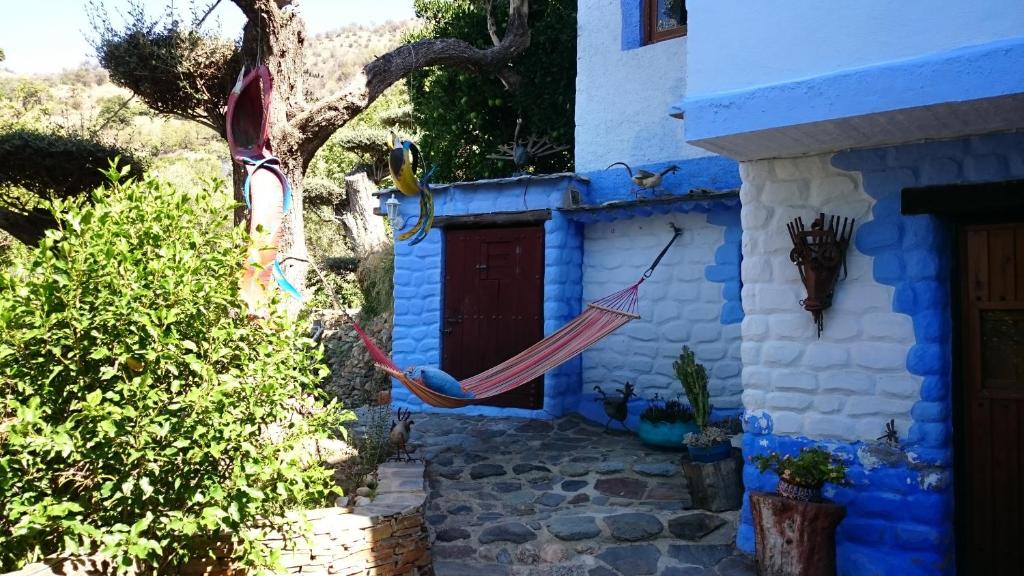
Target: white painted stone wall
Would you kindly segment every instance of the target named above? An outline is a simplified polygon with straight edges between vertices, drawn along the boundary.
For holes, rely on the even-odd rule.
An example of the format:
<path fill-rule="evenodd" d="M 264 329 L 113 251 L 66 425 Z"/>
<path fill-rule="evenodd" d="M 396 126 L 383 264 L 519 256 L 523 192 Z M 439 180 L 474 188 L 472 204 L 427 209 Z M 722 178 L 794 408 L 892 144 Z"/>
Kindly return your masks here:
<path fill-rule="evenodd" d="M 871 259 L 850 246 L 848 257 L 849 277 L 839 281 L 832 307 L 825 312 L 823 335 L 818 340 L 811 315 L 798 304 L 806 295 L 795 266 L 789 258 L 792 245 L 785 224 L 800 215 L 807 225 L 820 212 L 856 218 L 859 225 L 870 220 L 873 201 L 863 190 L 859 173 L 844 172 L 831 167 L 829 155 L 741 163 L 743 240 L 742 289 L 745 317 L 742 324 L 743 402 L 746 411 L 765 411 L 772 416 L 775 434 L 851 440 L 876 439 L 884 430 L 884 423 L 895 418 L 898 431 L 909 431 L 912 406 L 919 397 L 922 378 L 906 372 L 906 356 L 915 339 L 910 316 L 892 312 L 893 288 L 873 280 Z"/>
<path fill-rule="evenodd" d="M 670 107 L 683 98 L 686 88 L 686 37 L 679 38 L 627 50 L 622 49 L 622 8 L 620 0 L 580 0 L 578 7 L 578 38 L 575 154 L 576 170 L 581 173 L 603 169 L 613 162 L 622 161 L 635 165 L 680 160 L 711 155 L 708 151 L 684 144 L 683 121 L 669 117 Z"/>
<path fill-rule="evenodd" d="M 705 214 L 690 213 L 638 218 L 588 225 L 584 230 L 583 297 L 585 302 L 593 301 L 632 284 L 640 277 L 670 238 L 670 221 L 685 229 L 683 234 L 666 254 L 653 275 L 640 286 L 639 311 L 641 318 L 626 325 L 583 354 L 583 391 L 590 392 L 596 384 L 609 392 L 627 381 L 634 383 L 640 396 L 649 397 L 656 393 L 673 397 L 683 391 L 672 367 L 685 343 L 693 349 L 698 360 L 707 367 L 710 378 L 709 388 L 716 408 L 739 408 L 741 391 L 740 372 L 740 324 L 722 326 L 720 319 L 723 302 L 721 293 L 723 285 L 705 280 L 705 267 L 714 263 L 715 250 L 723 243 L 724 227 L 707 224 Z"/>

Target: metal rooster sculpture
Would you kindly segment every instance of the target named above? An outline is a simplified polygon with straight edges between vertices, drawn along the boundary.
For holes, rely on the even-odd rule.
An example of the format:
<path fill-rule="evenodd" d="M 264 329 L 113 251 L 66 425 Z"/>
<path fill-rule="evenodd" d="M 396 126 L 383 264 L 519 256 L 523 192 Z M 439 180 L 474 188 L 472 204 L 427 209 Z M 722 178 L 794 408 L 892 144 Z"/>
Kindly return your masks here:
<path fill-rule="evenodd" d="M 519 134 L 522 123 L 522 118 L 518 118 L 512 143 L 499 145 L 497 150 L 503 154 L 491 154 L 486 158 L 513 162 L 516 168 L 516 175 L 522 175 L 535 159 L 566 150 L 570 147 L 563 145 L 556 145 L 549 142 L 547 138 L 538 138 L 532 135 L 524 142 L 519 140 Z"/>
<path fill-rule="evenodd" d="M 624 423 L 628 416 L 628 403 L 630 398 L 634 396 L 634 384 L 627 382 L 624 387 L 616 390 L 619 394 L 618 396 L 608 396 L 599 386 L 595 386 L 594 390 L 602 396 L 597 399 L 603 403 L 604 410 L 608 418 L 605 425 L 606 432 L 612 419 L 618 421 L 623 428 L 630 430 Z"/>
<path fill-rule="evenodd" d="M 416 178 L 421 166 L 420 152 L 417 146 L 411 141 L 401 139 L 397 134 L 391 133 L 393 148 L 389 156 L 389 170 L 396 187 L 402 194 L 412 197 L 419 196 L 420 210 L 419 218 L 410 229 L 398 236 L 398 240 L 403 241 L 411 239 L 410 245 L 414 245 L 422 241 L 428 234 L 432 226 L 434 218 L 434 207 L 432 195 L 429 185 L 429 180 L 435 170 L 431 167 L 420 179 Z"/>

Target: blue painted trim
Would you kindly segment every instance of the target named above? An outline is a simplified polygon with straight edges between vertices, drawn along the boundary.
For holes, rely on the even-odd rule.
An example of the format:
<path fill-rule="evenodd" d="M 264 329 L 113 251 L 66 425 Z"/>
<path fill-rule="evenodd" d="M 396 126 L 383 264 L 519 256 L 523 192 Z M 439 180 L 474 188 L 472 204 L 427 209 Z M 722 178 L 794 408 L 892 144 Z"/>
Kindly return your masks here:
<path fill-rule="evenodd" d="M 742 251 L 741 247 L 742 233 L 740 207 L 737 203 L 736 207 L 726 206 L 707 212 L 707 223 L 725 227 L 723 243 L 715 252 L 715 264 L 705 267 L 705 278 L 710 282 L 723 283 L 722 294 L 724 300 L 720 320 L 723 325 L 736 324 L 742 322 L 744 315 L 741 297 L 742 284 L 741 273 Z"/>
<path fill-rule="evenodd" d="M 643 46 L 641 15 L 641 10 L 642 0 L 620 0 L 621 16 L 621 42 L 622 50 L 629 50 L 638 48 Z"/>
<path fill-rule="evenodd" d="M 645 169 L 652 172 L 660 172 L 674 163 L 680 169 L 675 173 L 665 175 L 660 194 L 684 195 L 693 190 L 725 191 L 739 189 L 741 182 L 738 163 L 734 160 L 720 156 L 708 156 L 686 160 L 637 165 L 632 166 L 633 170 Z M 583 175 L 590 179 L 583 200 L 583 204 L 597 204 L 634 198 L 637 188 L 630 179 L 626 170 L 619 165 L 608 169 L 587 172 Z M 652 195 L 651 191 L 643 191 L 644 195 Z"/>
<path fill-rule="evenodd" d="M 607 415 L 604 411 L 601 397 L 591 390 L 583 393 L 580 397 L 577 412 L 585 418 L 603 427 L 608 420 Z M 629 403 L 627 418 L 625 423 L 628 428 L 635 431 L 639 423 L 640 414 L 647 408 L 648 400 L 644 398 L 632 398 Z M 738 417 L 742 414 L 742 408 L 719 409 L 712 407 L 711 421 L 716 422 L 727 418 Z M 614 394 L 616 386 L 601 386 L 607 393 Z M 623 429 L 617 421 L 612 421 L 609 428 L 619 430 Z"/>
<path fill-rule="evenodd" d="M 737 134 L 902 109 L 1004 96 L 1024 93 L 1024 35 L 973 46 L 793 81 L 724 93 L 690 95 L 672 108 L 685 110 L 685 132 L 687 141 L 701 141 Z"/>

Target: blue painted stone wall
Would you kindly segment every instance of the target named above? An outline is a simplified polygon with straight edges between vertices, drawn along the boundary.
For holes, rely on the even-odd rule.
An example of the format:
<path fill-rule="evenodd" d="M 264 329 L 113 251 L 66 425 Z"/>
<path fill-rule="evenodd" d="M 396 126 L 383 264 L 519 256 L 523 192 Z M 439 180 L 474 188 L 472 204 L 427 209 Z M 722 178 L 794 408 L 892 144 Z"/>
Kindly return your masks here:
<path fill-rule="evenodd" d="M 399 366 L 440 365 L 443 273 L 443 230 L 435 228 L 422 243 L 412 246 L 405 242 L 395 242 L 393 358 Z M 446 216 L 525 211 L 560 207 L 569 187 L 585 190 L 587 182 L 572 175 L 463 183 L 435 187 L 434 194 L 436 216 Z M 544 310 L 544 334 L 548 335 L 579 313 L 582 246 L 580 226 L 553 210 L 551 219 L 545 223 Z M 574 360 L 545 375 L 545 393 L 543 409 L 534 410 L 473 406 L 457 409 L 456 413 L 546 418 L 558 417 L 575 408 L 579 387 L 579 360 Z M 395 406 L 420 411 L 440 411 L 423 403 L 400 384 L 394 381 L 392 395 Z M 418 204 L 415 199 L 401 198 L 401 212 L 408 217 L 417 214 Z"/>
<path fill-rule="evenodd" d="M 1024 178 L 1024 133 L 1011 133 L 835 154 L 831 163 L 838 169 L 861 173 L 864 191 L 873 198 L 872 220 L 860 226 L 855 239 L 855 249 L 873 258 L 873 276 L 876 282 L 894 287 L 892 310 L 911 317 L 916 341 L 906 356 L 906 370 L 922 379 L 919 396 L 911 409 L 912 424 L 902 439 L 902 451 L 889 451 L 870 442 L 818 441 L 774 434 L 771 414 L 760 411 L 747 417 L 744 456 L 774 452 L 795 454 L 801 447 L 822 443 L 849 462 L 851 487 L 830 487 L 827 496 L 848 506 L 848 514 L 837 532 L 839 573 L 843 575 L 923 574 L 951 574 L 955 571 L 953 543 L 953 442 L 952 319 L 950 315 L 950 272 L 956 252 L 949 229 L 938 217 L 900 215 L 900 191 L 906 187 L 958 183 L 985 182 Z M 777 478 L 760 473 L 749 463 L 743 472 L 746 490 L 773 491 Z M 744 504 L 737 544 L 742 550 L 753 552 L 754 538 L 749 504 Z"/>

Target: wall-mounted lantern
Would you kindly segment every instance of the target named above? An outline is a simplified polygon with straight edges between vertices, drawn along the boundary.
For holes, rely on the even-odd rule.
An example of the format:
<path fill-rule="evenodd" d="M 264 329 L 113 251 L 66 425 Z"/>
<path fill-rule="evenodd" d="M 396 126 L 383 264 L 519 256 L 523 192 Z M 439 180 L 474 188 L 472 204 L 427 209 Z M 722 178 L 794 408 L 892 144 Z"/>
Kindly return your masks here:
<path fill-rule="evenodd" d="M 404 220 L 401 216 L 400 211 L 400 202 L 396 197 L 393 191 L 385 204 L 386 211 L 388 219 L 395 231 L 396 230 L 400 230 L 404 228 Z"/>
<path fill-rule="evenodd" d="M 805 229 L 802 219 L 798 217 L 787 225 L 794 247 L 790 255 L 791 259 L 797 266 L 808 297 L 801 301 L 802 306 L 813 315 L 819 339 L 823 328 L 823 312 L 832 305 L 833 294 L 839 277 L 840 269 L 846 276 L 846 253 L 852 234 L 855 220 L 832 215 L 827 218 L 822 212 L 811 224 L 810 230 Z"/>

